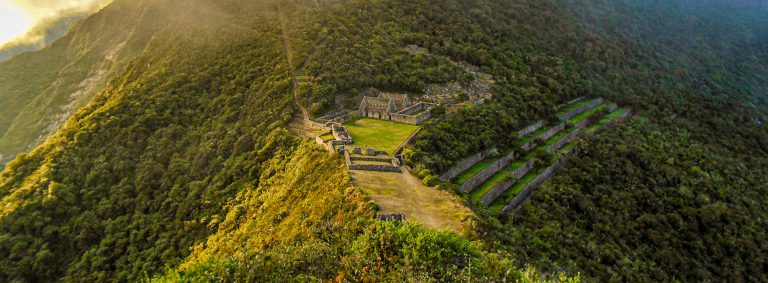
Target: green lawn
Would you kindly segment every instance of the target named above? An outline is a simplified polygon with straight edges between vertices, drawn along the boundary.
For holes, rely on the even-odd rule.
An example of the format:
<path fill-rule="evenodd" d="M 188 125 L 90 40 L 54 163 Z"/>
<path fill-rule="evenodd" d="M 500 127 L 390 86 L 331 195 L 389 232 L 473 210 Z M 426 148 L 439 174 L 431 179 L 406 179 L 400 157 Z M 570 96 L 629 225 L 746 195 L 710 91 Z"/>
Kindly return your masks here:
<path fill-rule="evenodd" d="M 384 150 L 391 155 L 397 147 L 414 132 L 418 129 L 418 126 L 405 124 L 386 120 L 367 118 L 362 118 L 346 124 L 345 125 L 353 140 L 355 145 L 365 148 L 373 148 L 377 150 Z"/>
<path fill-rule="evenodd" d="M 604 103 L 603 103 L 589 110 L 583 112 L 569 119 L 571 123 L 577 123 L 581 121 L 603 109 L 605 109 L 608 105 Z"/>
<path fill-rule="evenodd" d="M 462 184 L 481 171 L 486 168 L 490 166 L 493 162 L 493 160 L 487 160 L 487 159 L 479 162 L 463 173 L 459 175 L 456 179 L 455 183 L 460 185 Z"/>
<path fill-rule="evenodd" d="M 567 113 L 580 107 L 587 104 L 591 103 L 597 99 L 598 98 L 595 98 L 591 99 L 586 99 L 569 105 L 564 108 L 559 110 L 556 115 L 561 115 Z"/>
<path fill-rule="evenodd" d="M 325 139 L 325 141 L 334 139 L 334 137 L 331 133 L 320 136 L 324 141 Z"/>

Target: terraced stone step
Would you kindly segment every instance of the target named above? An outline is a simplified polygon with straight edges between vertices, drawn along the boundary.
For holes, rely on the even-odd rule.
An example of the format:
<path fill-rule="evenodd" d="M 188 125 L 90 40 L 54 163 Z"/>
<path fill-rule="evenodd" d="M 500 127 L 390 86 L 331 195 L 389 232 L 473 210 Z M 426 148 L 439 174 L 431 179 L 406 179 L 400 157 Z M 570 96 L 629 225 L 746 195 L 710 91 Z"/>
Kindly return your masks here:
<path fill-rule="evenodd" d="M 513 186 L 508 189 L 489 206 L 489 210 L 495 213 L 501 212 L 504 207 L 518 195 L 521 191 L 527 187 L 529 183 L 533 181 L 538 175 L 538 170 L 531 170 L 530 172 L 515 182 Z"/>
<path fill-rule="evenodd" d="M 508 191 L 510 187 L 511 187 L 532 170 L 534 169 L 535 161 L 532 156 L 527 159 L 528 160 L 515 162 L 510 166 L 509 170 L 503 173 L 504 179 L 494 184 L 489 184 L 490 189 L 487 189 L 479 199 L 486 207 L 490 205 L 502 195 Z"/>
<path fill-rule="evenodd" d="M 630 116 L 632 114 L 631 110 L 623 108 L 619 108 L 614 110 L 605 116 L 600 119 L 595 125 L 590 126 L 587 130 L 588 133 L 593 134 L 597 134 L 608 125 L 614 122 L 619 121 L 625 118 Z"/>
<path fill-rule="evenodd" d="M 476 188 L 486 181 L 501 170 L 508 166 L 508 165 L 518 157 L 516 152 L 513 151 L 495 160 L 489 165 L 485 166 L 485 168 L 481 170 L 461 184 L 459 188 L 462 192 L 468 193 L 472 192 Z"/>
<path fill-rule="evenodd" d="M 568 121 L 577 126 L 577 127 L 581 127 L 585 125 L 589 122 L 593 116 L 601 111 L 605 109 L 609 109 L 612 104 L 604 103 L 598 105 L 575 116 L 571 117 Z"/>
<path fill-rule="evenodd" d="M 585 99 L 569 105 L 557 112 L 557 116 L 562 120 L 568 120 L 575 116 L 576 116 L 597 106 L 603 103 L 604 100 L 601 98 L 594 98 L 592 99 Z"/>
<path fill-rule="evenodd" d="M 468 180 L 474 176 L 478 173 L 490 166 L 493 162 L 493 159 L 484 159 L 471 167 L 466 171 L 458 176 L 457 177 L 455 182 L 454 183 L 458 185 L 462 185 Z"/>
<path fill-rule="evenodd" d="M 494 202 L 520 179 L 533 170 L 534 160 L 535 153 L 541 150 L 545 150 L 551 154 L 564 145 L 568 144 L 578 133 L 578 128 L 573 128 L 564 130 L 546 140 L 544 143 L 519 160 L 513 163 L 507 168 L 490 179 L 469 196 L 473 200 L 480 200 L 486 206 L 490 205 Z"/>
<path fill-rule="evenodd" d="M 465 172 L 458 176 L 455 183 L 459 186 L 462 192 L 470 193 L 470 199 L 473 196 L 478 199 L 483 197 L 485 193 L 491 190 L 496 184 L 505 180 L 504 171 L 510 171 L 507 167 L 518 157 L 511 153 L 497 159 L 487 159 L 479 162 Z M 558 141 L 562 136 L 561 134 L 567 126 L 563 123 L 552 128 L 546 129 L 541 129 L 531 135 L 538 140 L 547 138 L 545 143 L 552 144 Z M 524 152 L 530 152 L 535 145 L 535 140 L 522 145 L 521 148 Z M 522 160 L 527 160 L 530 158 L 526 158 Z M 479 190 L 481 192 L 474 192 Z"/>

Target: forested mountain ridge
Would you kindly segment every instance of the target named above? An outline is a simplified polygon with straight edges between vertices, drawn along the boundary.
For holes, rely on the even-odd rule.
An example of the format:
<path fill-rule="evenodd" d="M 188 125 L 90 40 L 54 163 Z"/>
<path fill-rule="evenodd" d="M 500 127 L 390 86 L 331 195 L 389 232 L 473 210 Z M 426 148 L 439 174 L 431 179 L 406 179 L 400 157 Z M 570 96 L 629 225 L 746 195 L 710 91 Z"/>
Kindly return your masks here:
<path fill-rule="evenodd" d="M 3 102 L 0 106 L 0 165 L 4 165 L 19 153 L 28 151 L 38 145 L 58 129 L 65 120 L 78 109 L 88 103 L 95 94 L 101 91 L 110 77 L 122 71 L 125 62 L 140 54 L 151 44 L 154 35 L 167 28 L 180 18 L 169 16 L 174 13 L 170 8 L 148 2 L 141 2 L 144 6 L 132 5 L 118 1 L 96 14 L 76 23 L 66 35 L 40 51 L 21 54 L 6 61 L 0 62 L 0 98 Z"/>
<path fill-rule="evenodd" d="M 488 217 L 486 232 L 502 242 L 495 247 L 517 252 L 518 259 L 551 271 L 580 270 L 588 279 L 629 281 L 714 280 L 765 281 L 765 228 L 768 138 L 764 124 L 766 115 L 765 22 L 765 5 L 746 1 L 737 5 L 722 1 L 597 1 L 589 4 L 572 2 L 551 10 L 559 14 L 555 22 L 543 22 L 528 35 L 516 37 L 516 44 L 526 43 L 545 55 L 562 61 L 563 82 L 573 86 L 562 90 L 546 80 L 536 80 L 526 89 L 523 84 L 500 81 L 500 86 L 516 95 L 504 95 L 494 104 L 467 110 L 424 130 L 408 150 L 407 158 L 425 177 L 442 172 L 463 158 L 493 146 L 502 148 L 515 146 L 517 139 L 508 134 L 533 120 L 550 118 L 554 109 L 544 107 L 537 113 L 529 113 L 547 99 L 520 101 L 512 98 L 565 92 L 567 97 L 585 94 L 607 97 L 633 107 L 638 115 L 623 126 L 610 128 L 598 138 L 585 138 L 570 166 L 538 191 L 527 205 L 510 214 Z M 516 66 L 502 61 L 487 64 L 468 59 L 476 64 L 510 70 Z M 453 191 L 452 184 L 442 183 L 441 187 Z M 523 53 L 519 60 L 525 63 L 528 55 Z M 508 57 L 516 54 L 500 48 Z M 550 108 L 562 100 L 550 100 Z M 488 214 L 483 208 L 476 208 L 477 213 Z M 491 69 L 497 77 L 501 72 Z"/>
<path fill-rule="evenodd" d="M 765 113 L 765 43 L 757 36 L 738 44 L 739 49 L 702 47 L 677 60 L 656 37 L 639 36 L 617 22 L 644 23 L 647 35 L 657 33 L 643 11 L 634 1 L 461 1 L 343 1 L 335 6 L 318 6 L 316 1 L 117 1 L 74 28 L 71 34 L 110 32 L 130 39 L 123 58 L 94 90 L 96 94 L 41 145 L 11 162 L 0 175 L 0 281 L 383 281 L 578 281 L 581 276 L 595 280 L 658 281 L 740 279 L 744 281 L 764 281 L 766 241 L 766 132 L 758 118 Z M 341 161 L 308 141 L 292 136 L 285 129 L 302 104 L 316 115 L 348 102 L 367 87 L 418 93 L 428 84 L 455 81 L 467 83 L 475 78 L 453 64 L 456 60 L 469 62 L 494 75 L 497 82 L 492 103 L 459 111 L 424 129 L 408 150 L 407 159 L 424 176 L 435 174 L 473 152 L 492 146 L 511 146 L 516 139 L 510 134 L 538 119 L 552 119 L 556 105 L 579 96 L 604 96 L 637 110 L 639 114 L 624 125 L 608 128 L 601 137 L 581 139 L 578 154 L 559 176 L 539 190 L 527 204 L 511 214 L 494 216 L 468 202 L 480 219 L 480 226 L 466 235 L 429 230 L 417 225 L 374 221 L 375 205 L 352 183 Z M 17 65 L 47 57 L 54 47 L 14 58 Z M 303 76 L 297 102 L 291 93 L 292 73 Z M 416 56 L 405 51 L 405 44 L 418 44 L 430 50 Z M 292 48 L 294 70 L 289 69 L 285 42 Z M 134 27 L 133 16 L 155 19 Z M 688 68 L 686 62 L 709 62 Z"/>
<path fill-rule="evenodd" d="M 166 17 L 165 9 L 184 11 L 168 19 L 168 26 L 155 34 L 145 48 L 109 78 L 92 100 L 68 119 L 57 132 L 28 154 L 20 154 L 0 175 L 0 252 L 4 257 L 0 273 L 1 281 L 83 281 L 196 280 L 289 280 L 332 279 L 401 281 L 406 280 L 535 280 L 544 276 L 531 269 L 518 269 L 508 254 L 491 253 L 477 243 L 449 232 L 430 231 L 412 224 L 379 223 L 372 219 L 374 205 L 368 204 L 359 189 L 349 186 L 349 177 L 338 159 L 283 130 L 296 111 L 290 89 L 290 74 L 277 13 L 303 6 L 287 6 L 281 1 L 185 1 L 182 8 L 178 1 L 117 1 L 105 9 L 133 9 Z M 73 30 L 90 29 L 80 25 Z"/>

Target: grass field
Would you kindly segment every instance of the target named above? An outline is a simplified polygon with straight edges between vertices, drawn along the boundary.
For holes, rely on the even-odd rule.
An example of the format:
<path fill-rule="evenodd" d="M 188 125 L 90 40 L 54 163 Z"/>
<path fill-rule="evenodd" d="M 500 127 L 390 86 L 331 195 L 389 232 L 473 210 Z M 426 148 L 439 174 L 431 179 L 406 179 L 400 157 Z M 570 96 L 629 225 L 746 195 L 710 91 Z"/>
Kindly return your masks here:
<path fill-rule="evenodd" d="M 424 186 L 419 179 L 413 176 L 408 172 L 398 173 L 359 171 L 353 171 L 349 173 L 355 186 L 362 188 L 380 207 L 380 213 L 405 213 L 408 222 L 419 223 L 431 228 L 441 230 L 451 230 L 461 234 L 472 226 L 472 212 L 456 197 L 447 192 Z"/>
<path fill-rule="evenodd" d="M 418 126 L 411 125 L 384 120 L 368 118 L 362 118 L 349 123 L 345 125 L 353 140 L 355 145 L 365 148 L 373 148 L 379 150 L 384 150 L 391 155 L 397 147 L 414 132 L 418 129 Z"/>

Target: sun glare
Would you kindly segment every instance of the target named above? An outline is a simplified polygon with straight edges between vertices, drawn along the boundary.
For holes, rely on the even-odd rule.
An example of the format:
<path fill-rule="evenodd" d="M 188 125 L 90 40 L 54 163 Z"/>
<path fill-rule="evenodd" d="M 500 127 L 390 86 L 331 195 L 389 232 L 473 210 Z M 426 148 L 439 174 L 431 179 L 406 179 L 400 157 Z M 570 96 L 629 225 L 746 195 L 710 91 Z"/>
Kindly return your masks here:
<path fill-rule="evenodd" d="M 0 0 L 0 44 L 4 43 L 11 39 L 24 33 L 29 29 L 31 22 L 22 10 L 6 0 Z"/>

